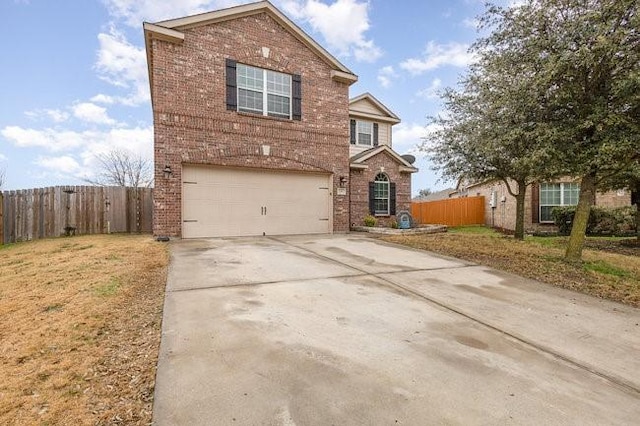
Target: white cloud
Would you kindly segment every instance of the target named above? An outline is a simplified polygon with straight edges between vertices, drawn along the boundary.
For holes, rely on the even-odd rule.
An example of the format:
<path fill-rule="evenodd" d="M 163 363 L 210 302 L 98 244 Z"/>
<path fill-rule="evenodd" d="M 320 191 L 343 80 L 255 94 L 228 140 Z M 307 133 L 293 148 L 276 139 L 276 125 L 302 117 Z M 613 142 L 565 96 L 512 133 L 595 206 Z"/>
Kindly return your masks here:
<path fill-rule="evenodd" d="M 59 172 L 66 174 L 74 174 L 78 172 L 81 168 L 80 164 L 73 158 L 67 154 L 63 156 L 51 157 L 38 157 L 34 162 L 34 164 L 46 169 Z"/>
<path fill-rule="evenodd" d="M 438 97 L 438 91 L 442 86 L 442 82 L 439 78 L 435 78 L 428 87 L 417 92 L 418 96 L 428 99 L 433 99 Z"/>
<path fill-rule="evenodd" d="M 89 102 L 79 103 L 72 106 L 72 110 L 75 117 L 79 119 L 90 123 L 110 125 L 116 124 L 116 121 L 108 116 L 105 108 Z"/>
<path fill-rule="evenodd" d="M 69 113 L 65 111 L 58 109 L 35 109 L 37 110 L 26 111 L 24 114 L 33 119 L 37 119 L 48 118 L 54 122 L 59 123 L 66 121 L 69 117 Z"/>
<path fill-rule="evenodd" d="M 377 79 L 379 83 L 383 88 L 387 88 L 391 86 L 393 78 L 397 77 L 397 74 L 392 66 L 385 66 L 378 71 Z"/>
<path fill-rule="evenodd" d="M 470 28 L 475 30 L 479 29 L 480 25 L 480 21 L 476 18 L 466 18 L 462 21 L 462 25 L 465 27 Z"/>
<path fill-rule="evenodd" d="M 393 149 L 401 154 L 410 153 L 414 154 L 418 151 L 417 146 L 423 142 L 422 138 L 426 137 L 427 133 L 427 126 L 413 123 L 401 123 L 393 127 L 392 139 L 393 145 Z"/>
<path fill-rule="evenodd" d="M 143 21 L 150 22 L 176 18 L 232 6 L 242 3 L 246 3 L 250 0 L 191 0 L 169 1 L 147 0 L 103 0 L 111 16 L 115 18 L 123 21 L 129 26 L 140 29 Z"/>
<path fill-rule="evenodd" d="M 113 104 L 116 100 L 113 96 L 102 94 L 98 94 L 89 99 L 91 102 L 105 104 Z"/>
<path fill-rule="evenodd" d="M 55 176 L 71 176 L 82 179 L 91 177 L 96 169 L 96 155 L 109 152 L 114 149 L 126 150 L 149 160 L 153 160 L 153 126 L 130 128 L 117 128 L 101 131 L 94 130 L 81 132 L 70 130 L 44 129 L 42 130 L 21 128 L 16 126 L 9 126 L 0 130 L 0 135 L 16 146 L 24 148 L 32 147 L 45 149 L 53 153 L 63 152 L 63 155 L 41 156 L 33 163 L 45 169 L 49 173 L 55 171 L 60 172 Z"/>
<path fill-rule="evenodd" d="M 474 61 L 474 55 L 468 52 L 469 45 L 455 42 L 441 45 L 437 44 L 431 40 L 427 45 L 422 58 L 411 58 L 404 61 L 399 66 L 408 71 L 413 75 L 418 75 L 431 70 L 444 66 L 466 67 Z"/>
<path fill-rule="evenodd" d="M 48 128 L 40 130 L 36 129 L 27 129 L 16 126 L 8 126 L 0 130 L 1 135 L 15 146 L 23 148 L 34 147 L 44 148 L 49 151 L 54 152 L 66 151 L 67 152 L 79 150 L 83 155 L 92 153 L 107 152 L 113 148 L 125 148 L 137 154 L 150 158 L 153 154 L 153 126 L 130 128 L 115 128 L 103 131 L 92 130 L 86 131 L 62 130 Z"/>
<path fill-rule="evenodd" d="M 329 5 L 317 0 L 282 0 L 280 4 L 284 12 L 294 18 L 308 23 L 314 31 L 320 33 L 328 45 L 329 50 L 335 51 L 342 56 L 354 56 L 357 61 L 368 62 L 374 62 L 382 55 L 382 51 L 373 41 L 366 38 L 365 34 L 370 28 L 368 13 L 369 9 L 369 3 L 355 0 L 337 0 Z"/>
<path fill-rule="evenodd" d="M 16 146 L 24 148 L 31 147 L 41 147 L 53 151 L 69 150 L 81 146 L 84 142 L 82 134 L 77 132 L 64 130 L 62 131 L 51 129 L 38 130 L 34 129 L 27 129 L 17 126 L 7 126 L 0 131 L 1 135 Z"/>
<path fill-rule="evenodd" d="M 150 98 L 147 71 L 146 56 L 144 48 L 135 46 L 128 41 L 124 35 L 114 27 L 111 27 L 108 33 L 98 33 L 99 48 L 95 65 L 99 78 L 115 86 L 128 89 L 130 94 L 122 97 L 115 97 L 104 95 L 97 95 L 104 104 L 106 100 L 115 101 L 125 105 L 135 106 L 149 101 Z"/>

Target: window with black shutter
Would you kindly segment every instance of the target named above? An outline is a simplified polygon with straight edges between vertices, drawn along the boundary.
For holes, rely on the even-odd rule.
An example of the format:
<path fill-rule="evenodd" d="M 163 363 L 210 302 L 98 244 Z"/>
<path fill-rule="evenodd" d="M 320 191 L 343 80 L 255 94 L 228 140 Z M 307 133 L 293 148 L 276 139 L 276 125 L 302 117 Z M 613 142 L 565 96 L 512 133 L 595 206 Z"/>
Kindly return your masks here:
<path fill-rule="evenodd" d="M 373 146 L 378 146 L 378 134 L 379 130 L 378 127 L 378 123 L 373 123 Z"/>
<path fill-rule="evenodd" d="M 377 124 L 368 121 L 358 120 L 351 120 L 351 143 L 353 144 L 367 146 L 371 147 L 377 145 L 377 143 L 373 144 L 377 139 L 374 137 L 377 133 Z"/>
<path fill-rule="evenodd" d="M 237 64 L 235 60 L 227 58 L 226 61 L 226 100 L 227 110 L 237 110 L 237 85 L 236 68 Z"/>
<path fill-rule="evenodd" d="M 301 120 L 302 110 L 302 88 L 300 75 L 292 75 L 251 66 L 239 63 L 231 59 L 226 59 L 226 109 L 261 115 L 296 120 Z"/>
<path fill-rule="evenodd" d="M 301 120 L 302 110 L 301 76 L 294 74 L 292 77 L 292 119 L 300 121 Z"/>
<path fill-rule="evenodd" d="M 377 174 L 373 182 L 370 182 L 369 187 L 369 209 L 371 214 L 381 216 L 387 216 L 391 214 L 395 214 L 395 183 L 390 183 L 389 178 L 386 174 L 381 172 Z"/>
<path fill-rule="evenodd" d="M 355 145 L 356 143 L 356 120 L 352 120 L 354 119 L 350 120 L 350 144 Z"/>

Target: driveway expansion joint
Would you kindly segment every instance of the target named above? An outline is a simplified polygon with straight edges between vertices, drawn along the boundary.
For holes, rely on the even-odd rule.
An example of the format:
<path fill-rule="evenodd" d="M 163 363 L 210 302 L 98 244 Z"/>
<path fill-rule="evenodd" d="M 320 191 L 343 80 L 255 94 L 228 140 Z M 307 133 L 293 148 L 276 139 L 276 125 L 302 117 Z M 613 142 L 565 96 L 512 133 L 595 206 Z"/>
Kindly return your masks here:
<path fill-rule="evenodd" d="M 284 241 L 274 237 L 269 237 L 270 239 L 308 252 L 316 256 L 363 273 L 361 276 L 371 276 L 376 278 L 395 290 L 400 290 L 407 294 L 418 298 L 463 317 L 491 330 L 517 341 L 536 350 L 547 354 L 563 362 L 592 374 L 601 378 L 629 393 L 636 395 L 640 395 L 640 388 L 634 384 L 622 378 L 611 375 L 600 371 L 579 361 L 543 345 L 539 344 L 493 325 L 446 303 L 430 297 L 408 287 L 393 282 L 382 276 L 391 273 L 395 273 L 442 270 L 451 269 L 460 269 L 475 266 L 484 266 L 476 264 L 464 264 L 459 266 L 425 269 L 405 270 L 374 273 L 370 273 L 365 270 L 345 263 L 339 260 L 320 254 L 301 246 Z"/>

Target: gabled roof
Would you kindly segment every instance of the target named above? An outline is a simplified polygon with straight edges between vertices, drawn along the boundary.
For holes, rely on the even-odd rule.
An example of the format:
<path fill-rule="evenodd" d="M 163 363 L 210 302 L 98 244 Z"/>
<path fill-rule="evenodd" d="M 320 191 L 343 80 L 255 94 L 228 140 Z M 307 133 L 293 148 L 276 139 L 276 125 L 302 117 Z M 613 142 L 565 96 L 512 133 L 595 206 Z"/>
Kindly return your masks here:
<path fill-rule="evenodd" d="M 349 104 L 350 107 L 349 112 L 351 116 L 373 119 L 380 121 L 387 122 L 395 124 L 401 122 L 400 118 L 389 109 L 371 94 L 367 92 L 350 99 Z M 363 101 L 367 102 L 379 111 L 380 115 L 375 115 L 365 111 L 361 111 L 353 108 L 357 103 Z"/>
<path fill-rule="evenodd" d="M 184 42 L 184 35 L 183 30 L 241 18 L 248 16 L 265 13 L 273 19 L 292 35 L 306 46 L 332 68 L 331 75 L 332 79 L 349 85 L 357 82 L 357 76 L 313 39 L 268 1 L 261 1 L 195 15 L 152 23 L 143 23 L 150 81 L 152 77 L 151 72 L 151 64 L 153 59 L 151 53 L 151 39 L 157 39 L 178 44 Z"/>
<path fill-rule="evenodd" d="M 365 161 L 381 153 L 386 152 L 400 165 L 400 171 L 402 172 L 413 173 L 418 172 L 418 169 L 408 162 L 387 145 L 382 145 L 366 150 L 355 155 L 350 158 L 350 167 L 355 169 L 366 168 Z"/>

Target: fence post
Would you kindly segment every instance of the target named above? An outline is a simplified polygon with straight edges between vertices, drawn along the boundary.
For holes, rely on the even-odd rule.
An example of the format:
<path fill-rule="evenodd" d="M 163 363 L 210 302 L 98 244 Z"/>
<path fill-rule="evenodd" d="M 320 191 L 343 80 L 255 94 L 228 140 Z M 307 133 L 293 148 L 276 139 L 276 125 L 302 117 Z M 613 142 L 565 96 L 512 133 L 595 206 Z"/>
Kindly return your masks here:
<path fill-rule="evenodd" d="M 0 191 L 0 245 L 4 245 L 4 225 L 3 206 L 4 204 L 2 191 Z"/>

